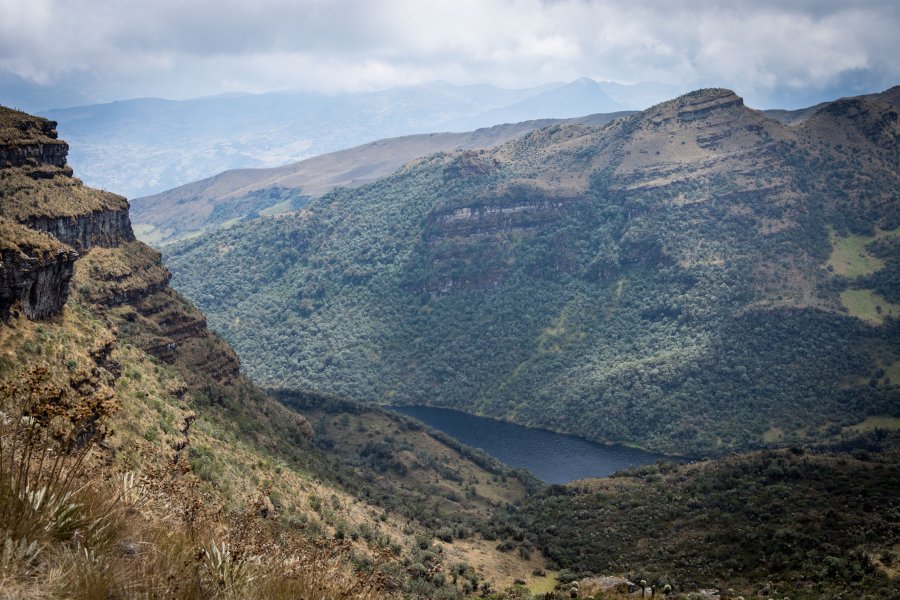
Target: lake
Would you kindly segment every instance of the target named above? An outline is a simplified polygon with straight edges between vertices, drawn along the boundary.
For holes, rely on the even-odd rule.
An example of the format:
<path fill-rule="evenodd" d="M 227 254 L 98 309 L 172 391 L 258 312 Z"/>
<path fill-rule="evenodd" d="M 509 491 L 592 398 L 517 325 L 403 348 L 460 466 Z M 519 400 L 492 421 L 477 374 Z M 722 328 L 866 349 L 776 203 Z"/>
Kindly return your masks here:
<path fill-rule="evenodd" d="M 575 479 L 591 477 L 604 477 L 628 467 L 654 463 L 663 456 L 624 446 L 608 446 L 592 442 L 576 437 L 472 415 L 455 410 L 422 406 L 400 406 L 391 409 L 419 420 L 429 426 L 455 438 L 467 445 L 481 449 L 509 466 L 526 468 L 540 479 L 548 483 L 567 483 Z"/>

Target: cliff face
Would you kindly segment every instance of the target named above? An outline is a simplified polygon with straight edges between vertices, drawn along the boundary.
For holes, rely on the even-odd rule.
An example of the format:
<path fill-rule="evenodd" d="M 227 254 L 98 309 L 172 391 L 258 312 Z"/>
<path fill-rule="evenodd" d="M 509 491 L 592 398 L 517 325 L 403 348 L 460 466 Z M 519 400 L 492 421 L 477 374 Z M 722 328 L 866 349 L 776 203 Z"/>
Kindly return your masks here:
<path fill-rule="evenodd" d="M 238 379 L 240 364 L 234 351 L 208 331 L 204 315 L 168 287 L 170 273 L 162 266 L 159 253 L 135 240 L 129 216 L 127 201 L 121 196 L 86 187 L 74 176 L 65 161 L 69 145 L 58 139 L 54 122 L 0 107 L 0 262 L 0 316 L 7 319 L 16 305 L 28 319 L 43 319 L 60 313 L 70 294 L 70 283 L 79 302 L 92 307 L 106 322 L 126 333 L 139 347 L 166 362 L 180 365 L 222 384 L 231 384 Z"/>
<path fill-rule="evenodd" d="M 56 122 L 34 118 L 16 111 L 5 112 L 3 132 L 0 143 L 0 168 L 17 167 L 35 168 L 44 165 L 65 168 L 68 145 L 57 138 Z"/>
<path fill-rule="evenodd" d="M 42 217 L 32 217 L 26 220 L 29 227 L 49 234 L 61 241 L 81 251 L 85 251 L 95 247 L 116 247 L 125 242 L 135 240 L 128 213 L 124 211 L 101 210 L 74 216 Z"/>
<path fill-rule="evenodd" d="M 58 313 L 68 298 L 69 284 L 78 254 L 49 236 L 40 234 L 15 223 L 0 218 L 0 319 L 9 319 L 11 307 L 18 303 L 28 319 L 40 319 Z"/>
<path fill-rule="evenodd" d="M 84 186 L 81 181 L 73 177 L 72 169 L 65 163 L 69 145 L 57 138 L 56 124 L 48 120 L 0 107 L 0 211 L 0 216 L 25 224 L 34 229 L 48 232 L 61 241 L 82 250 L 98 245 L 111 246 L 134 238 L 128 218 L 128 204 L 124 197 Z"/>

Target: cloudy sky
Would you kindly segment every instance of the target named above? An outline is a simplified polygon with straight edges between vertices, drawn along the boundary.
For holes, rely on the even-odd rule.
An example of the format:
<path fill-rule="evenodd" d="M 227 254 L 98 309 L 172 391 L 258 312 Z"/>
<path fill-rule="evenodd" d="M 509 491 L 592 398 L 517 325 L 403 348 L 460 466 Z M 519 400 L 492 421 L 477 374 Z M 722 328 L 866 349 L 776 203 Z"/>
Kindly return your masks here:
<path fill-rule="evenodd" d="M 653 81 L 692 87 L 713 85 L 733 88 L 758 107 L 801 105 L 817 98 L 882 89 L 900 82 L 900 3 L 892 0 L 596 0 L 9 0 L 0 0 L 0 83 L 11 94 L 17 86 L 56 92 L 73 103 L 150 96 L 182 98 L 236 91 L 261 92 L 274 90 L 361 91 L 434 80 L 522 87 L 583 76 L 626 83 Z"/>

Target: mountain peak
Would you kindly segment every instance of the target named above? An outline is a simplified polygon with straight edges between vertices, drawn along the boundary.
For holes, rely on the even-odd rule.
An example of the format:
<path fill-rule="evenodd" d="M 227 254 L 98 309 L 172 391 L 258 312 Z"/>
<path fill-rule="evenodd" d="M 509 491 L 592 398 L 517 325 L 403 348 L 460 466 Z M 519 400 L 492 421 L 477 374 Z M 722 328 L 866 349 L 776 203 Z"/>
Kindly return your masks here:
<path fill-rule="evenodd" d="M 644 111 L 643 115 L 655 122 L 661 120 L 677 119 L 684 122 L 707 118 L 711 114 L 730 109 L 744 109 L 743 98 L 737 95 L 734 91 L 723 88 L 705 88 L 693 91 L 668 101 L 656 105 Z"/>
<path fill-rule="evenodd" d="M 723 88 L 706 88 L 687 93 L 671 101 L 672 107 L 677 110 L 679 117 L 696 118 L 704 116 L 714 110 L 735 107 L 744 107 L 743 98 L 739 96 L 732 90 Z"/>

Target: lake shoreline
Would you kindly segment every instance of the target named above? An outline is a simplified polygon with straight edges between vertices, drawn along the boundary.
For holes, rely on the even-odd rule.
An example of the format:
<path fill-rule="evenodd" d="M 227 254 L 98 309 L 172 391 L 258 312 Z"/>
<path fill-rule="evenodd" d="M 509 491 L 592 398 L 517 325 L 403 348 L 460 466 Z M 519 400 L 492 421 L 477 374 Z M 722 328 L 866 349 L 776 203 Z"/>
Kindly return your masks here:
<path fill-rule="evenodd" d="M 453 438 L 466 445 L 480 449 L 496 459 L 512 467 L 527 469 L 544 482 L 551 484 L 565 484 L 579 479 L 605 477 L 628 468 L 654 463 L 660 460 L 682 461 L 684 457 L 665 455 L 647 451 L 634 445 L 608 442 L 599 442 L 541 427 L 531 427 L 500 419 L 448 408 L 423 405 L 383 405 L 382 408 L 416 419 L 427 426 Z"/>

